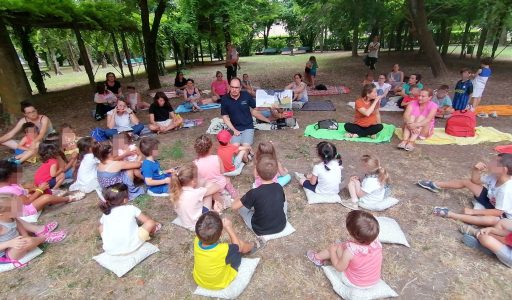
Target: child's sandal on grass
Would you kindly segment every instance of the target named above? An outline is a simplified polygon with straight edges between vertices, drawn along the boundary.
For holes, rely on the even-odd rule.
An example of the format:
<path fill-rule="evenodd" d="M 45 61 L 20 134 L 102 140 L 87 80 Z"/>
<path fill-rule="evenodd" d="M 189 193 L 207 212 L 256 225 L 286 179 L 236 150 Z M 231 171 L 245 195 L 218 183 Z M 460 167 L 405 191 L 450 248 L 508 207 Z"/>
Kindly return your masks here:
<path fill-rule="evenodd" d="M 317 258 L 317 254 L 316 252 L 312 250 L 308 250 L 306 254 L 307 258 L 317 266 L 319 267 L 324 265 L 324 260 L 319 259 Z"/>
<path fill-rule="evenodd" d="M 44 226 L 43 230 L 34 234 L 39 237 L 41 236 L 44 236 L 52 232 L 58 227 L 58 222 L 57 224 L 56 220 L 45 225 Z"/>
<path fill-rule="evenodd" d="M 57 243 L 61 242 L 62 241 L 66 238 L 67 234 L 65 231 L 61 230 L 62 231 L 52 232 L 47 234 L 46 237 L 45 242 L 50 244 Z"/>
<path fill-rule="evenodd" d="M 404 150 L 409 151 L 409 152 L 414 151 L 415 147 L 413 142 L 410 142 L 406 144 L 404 148 Z"/>
<path fill-rule="evenodd" d="M 405 149 L 406 145 L 407 145 L 408 141 L 404 141 L 400 142 L 397 146 L 398 149 Z"/>
<path fill-rule="evenodd" d="M 449 210 L 447 207 L 434 207 L 432 212 L 433 214 L 433 215 L 446 218 L 448 216 Z"/>
<path fill-rule="evenodd" d="M 254 245 L 250 252 L 247 254 L 252 255 L 254 254 L 266 246 L 266 242 L 263 238 L 259 237 L 257 237 L 256 241 L 253 243 Z"/>

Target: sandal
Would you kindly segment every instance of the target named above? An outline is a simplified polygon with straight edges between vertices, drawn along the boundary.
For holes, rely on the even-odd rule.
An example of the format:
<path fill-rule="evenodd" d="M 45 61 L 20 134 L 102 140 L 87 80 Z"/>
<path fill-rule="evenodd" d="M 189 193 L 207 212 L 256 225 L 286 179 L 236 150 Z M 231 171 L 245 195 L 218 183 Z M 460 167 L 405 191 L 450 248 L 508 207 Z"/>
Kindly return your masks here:
<path fill-rule="evenodd" d="M 324 260 L 322 260 L 317 258 L 317 254 L 316 252 L 312 250 L 308 250 L 306 254 L 306 256 L 309 260 L 315 264 L 315 266 L 320 267 L 324 265 Z"/>
<path fill-rule="evenodd" d="M 157 234 L 162 228 L 162 224 L 161 223 L 157 223 L 153 231 L 153 235 Z"/>
<path fill-rule="evenodd" d="M 259 237 L 257 237 L 256 241 L 253 243 L 254 245 L 250 252 L 249 251 L 249 255 L 253 255 L 254 254 L 266 246 L 266 242 L 263 238 Z"/>
<path fill-rule="evenodd" d="M 397 145 L 397 148 L 400 149 L 405 149 L 406 145 L 407 145 L 408 141 L 403 141 Z"/>
<path fill-rule="evenodd" d="M 39 232 L 35 233 L 35 235 L 39 237 L 41 236 L 45 236 L 50 233 L 54 231 L 58 226 L 58 222 L 57 224 L 56 220 L 45 225 L 44 226 L 43 230 Z"/>
<path fill-rule="evenodd" d="M 85 193 L 78 191 L 74 193 L 73 194 L 68 196 L 68 202 L 75 202 L 84 199 L 86 195 Z"/>
<path fill-rule="evenodd" d="M 433 214 L 433 215 L 445 218 L 448 217 L 449 209 L 446 207 L 434 207 L 432 212 Z"/>
<path fill-rule="evenodd" d="M 458 225 L 459 232 L 460 232 L 465 235 L 468 235 L 476 237 L 480 230 L 479 229 L 467 224 L 462 223 Z"/>
<path fill-rule="evenodd" d="M 46 237 L 45 242 L 50 244 L 57 243 L 61 242 L 62 241 L 66 238 L 67 234 L 64 230 L 60 230 L 62 231 L 52 232 L 47 234 Z"/>
<path fill-rule="evenodd" d="M 408 142 L 404 148 L 404 150 L 409 151 L 407 152 L 411 152 L 414 151 L 415 147 L 414 148 L 414 143 L 410 142 L 409 144 Z"/>

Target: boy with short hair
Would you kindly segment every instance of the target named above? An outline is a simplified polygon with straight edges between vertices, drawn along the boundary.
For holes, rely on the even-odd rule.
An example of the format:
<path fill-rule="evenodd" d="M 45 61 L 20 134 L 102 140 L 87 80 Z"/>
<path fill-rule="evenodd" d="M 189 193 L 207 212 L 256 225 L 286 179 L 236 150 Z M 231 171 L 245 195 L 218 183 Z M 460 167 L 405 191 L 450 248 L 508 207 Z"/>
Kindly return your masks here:
<path fill-rule="evenodd" d="M 467 68 L 460 69 L 461 79 L 457 83 L 455 87 L 454 95 L 453 100 L 453 106 L 454 110 L 463 110 L 467 109 L 469 100 L 473 91 L 473 85 L 471 79 L 470 81 L 471 70 Z M 469 107 L 470 108 L 472 111 L 472 107 Z"/>
<path fill-rule="evenodd" d="M 139 147 L 141 152 L 145 155 L 145 159 L 142 164 L 141 171 L 144 181 L 148 188 L 148 194 L 152 196 L 168 196 L 169 191 L 170 175 L 176 171 L 173 169 L 161 170 L 159 162 L 156 159 L 159 153 L 158 150 L 158 146 L 160 142 L 156 139 L 151 137 L 141 139 Z"/>
<path fill-rule="evenodd" d="M 435 93 L 431 101 L 437 104 L 438 105 L 438 109 L 435 117 L 440 118 L 446 118 L 450 117 L 454 110 L 452 106 L 452 101 L 449 95 L 448 94 L 449 89 L 448 85 L 441 85 Z"/>
<path fill-rule="evenodd" d="M 241 261 L 242 254 L 253 254 L 258 250 L 262 248 L 264 244 L 258 242 L 250 243 L 239 239 L 232 227 L 231 221 L 227 218 L 221 219 L 218 213 L 213 211 L 209 211 L 199 217 L 195 227 L 196 236 L 194 239 L 194 261 L 193 276 L 196 283 L 201 287 L 206 289 L 215 290 L 224 289 L 236 278 Z M 232 243 L 218 243 L 224 229 L 227 233 Z"/>
<path fill-rule="evenodd" d="M 411 85 L 410 88 L 410 92 L 408 95 L 404 96 L 402 100 L 397 102 L 399 107 L 400 107 L 404 109 L 411 103 L 414 101 L 418 101 L 421 90 L 417 85 Z"/>
<path fill-rule="evenodd" d="M 434 215 L 445 217 L 471 224 L 481 226 L 494 226 L 502 218 L 512 219 L 512 154 L 499 154 L 487 165 L 481 162 L 477 163 L 473 168 L 470 179 L 455 180 L 444 182 L 437 182 L 422 180 L 418 181 L 418 185 L 433 192 L 438 192 L 442 189 L 458 189 L 467 188 L 472 192 L 476 201 L 482 205 L 485 209 L 472 209 L 464 208 L 464 214 L 454 213 L 445 207 L 435 207 L 433 211 Z M 466 231 L 467 227 L 463 227 L 461 231 Z M 488 170 L 488 175 L 481 175 Z"/>
<path fill-rule="evenodd" d="M 287 203 L 284 192 L 283 187 L 278 183 L 273 182 L 273 179 L 276 175 L 278 171 L 278 162 L 270 155 L 263 155 L 258 160 L 256 167 L 257 173 L 263 182 L 259 187 L 252 189 L 245 194 L 241 199 L 237 199 L 232 205 L 233 210 L 239 210 L 239 213 L 248 227 L 258 236 L 265 235 L 275 234 L 283 231 L 287 223 Z"/>
<path fill-rule="evenodd" d="M 226 130 L 221 130 L 217 135 L 217 139 L 219 143 L 219 147 L 217 149 L 217 154 L 221 160 L 224 167 L 225 172 L 231 172 L 243 167 L 249 160 L 248 155 L 251 148 L 250 146 L 237 146 L 229 143 L 232 137 L 230 132 Z"/>
<path fill-rule="evenodd" d="M 39 131 L 37 127 L 33 122 L 27 122 L 22 125 L 22 130 L 25 134 L 18 144 L 17 148 L 15 150 L 15 154 L 14 161 L 21 159 L 25 151 L 30 150 L 31 147 L 34 140 L 38 135 Z M 37 156 L 34 156 L 27 160 L 28 161 L 34 163 L 37 161 Z"/>

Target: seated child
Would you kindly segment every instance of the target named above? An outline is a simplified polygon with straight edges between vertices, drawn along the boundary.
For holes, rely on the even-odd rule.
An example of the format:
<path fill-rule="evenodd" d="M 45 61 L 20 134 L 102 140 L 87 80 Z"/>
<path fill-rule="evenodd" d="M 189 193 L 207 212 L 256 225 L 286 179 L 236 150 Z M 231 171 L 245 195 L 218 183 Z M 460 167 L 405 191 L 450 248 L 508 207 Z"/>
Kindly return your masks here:
<path fill-rule="evenodd" d="M 17 149 L 15 149 L 15 160 L 18 160 L 22 158 L 24 152 L 30 149 L 32 145 L 34 139 L 38 136 L 39 132 L 38 128 L 36 127 L 34 123 L 30 122 L 27 122 L 22 125 L 22 131 L 24 132 L 24 136 L 20 141 L 18 144 Z M 28 160 L 29 161 L 33 163 L 35 163 L 37 158 L 36 155 Z"/>
<path fill-rule="evenodd" d="M 131 86 L 127 86 L 127 93 L 128 91 L 127 97 L 127 101 L 129 106 L 132 110 L 136 112 L 139 110 L 145 110 L 149 109 L 150 105 L 150 104 L 141 100 L 141 94 L 136 91 L 135 87 Z"/>
<path fill-rule="evenodd" d="M 264 246 L 258 239 L 255 243 L 250 243 L 239 239 L 232 227 L 231 221 L 225 218 L 221 219 L 218 213 L 210 211 L 200 216 L 195 226 L 196 237 L 194 239 L 194 258 L 193 277 L 197 285 L 203 288 L 213 290 L 219 290 L 228 287 L 232 281 L 236 278 L 239 267 L 241 263 L 242 254 L 253 254 Z M 229 236 L 231 243 L 218 243 L 224 229 Z"/>
<path fill-rule="evenodd" d="M 374 81 L 374 75 L 372 71 L 368 71 L 363 81 L 362 82 L 362 86 L 364 86 L 368 84 L 372 84 Z"/>
<path fill-rule="evenodd" d="M 80 191 L 64 197 L 46 194 L 44 192 L 48 187 L 48 182 L 42 182 L 34 188 L 29 190 L 24 188 L 18 181 L 18 178 L 21 178 L 22 174 L 21 166 L 6 160 L 0 160 L 0 194 L 7 194 L 16 196 L 22 205 L 22 214 L 19 216 L 26 217 L 36 215 L 43 210 L 45 206 L 63 203 L 68 203 L 80 200 L 84 198 L 85 194 Z"/>
<path fill-rule="evenodd" d="M 171 201 L 173 204 L 176 212 L 183 226 L 190 229 L 194 228 L 197 221 L 201 215 L 209 210 L 204 205 L 204 203 L 212 203 L 212 195 L 219 189 L 215 184 L 208 182 L 203 182 L 203 186 L 199 183 L 197 166 L 191 163 L 179 168 L 177 172 L 171 177 Z"/>
<path fill-rule="evenodd" d="M 140 145 L 140 150 L 146 157 L 142 164 L 141 169 L 140 169 L 145 182 L 148 188 L 148 192 L 155 194 L 165 194 L 169 193 L 170 177 L 174 170 L 175 169 L 161 170 L 159 162 L 155 159 L 159 156 L 158 146 L 160 142 L 155 138 L 150 137 L 146 137 L 141 140 Z"/>
<path fill-rule="evenodd" d="M 122 132 L 117 135 L 113 135 L 113 144 L 114 152 L 117 156 L 113 159 L 117 160 L 121 160 L 133 162 L 134 161 L 142 161 L 142 155 L 139 149 L 134 142 L 132 144 L 132 136 L 127 132 Z M 142 175 L 140 170 L 136 169 L 134 172 L 134 176 L 143 180 L 144 179 Z"/>
<path fill-rule="evenodd" d="M 16 198 L 6 195 L 0 195 L 0 263 L 12 263 L 18 268 L 26 266 L 18 261 L 26 255 L 26 254 L 38 246 L 43 243 L 58 243 L 65 239 L 66 235 L 65 231 L 54 231 L 57 227 L 59 223 L 53 222 L 43 226 L 39 225 L 31 224 L 17 218 L 19 217 L 21 211 L 17 209 L 20 203 Z"/>
<path fill-rule="evenodd" d="M 243 74 L 242 80 L 241 82 L 242 90 L 247 92 L 254 97 L 256 96 L 256 90 L 253 86 L 248 74 Z"/>
<path fill-rule="evenodd" d="M 296 174 L 297 179 L 304 188 L 312 191 L 318 194 L 338 194 L 340 190 L 340 186 L 342 179 L 342 164 L 341 157 L 337 152 L 335 145 L 329 142 L 324 141 L 317 144 L 317 154 L 322 161 L 314 166 L 312 173 L 305 176 L 301 174 L 297 173 Z"/>
<path fill-rule="evenodd" d="M 162 225 L 156 222 L 146 215 L 142 213 L 140 209 L 132 205 L 127 205 L 128 201 L 128 187 L 122 183 L 117 183 L 103 190 L 103 196 L 106 201 L 100 204 L 100 208 L 103 213 L 100 222 L 99 230 L 103 243 L 104 252 L 110 255 L 124 255 L 129 254 L 137 250 L 143 244 L 150 239 L 150 235 L 153 235 L 161 229 Z M 141 223 L 140 228 L 138 223 Z"/>
<path fill-rule="evenodd" d="M 405 109 L 408 105 L 414 101 L 418 101 L 421 90 L 416 85 L 412 85 L 410 88 L 410 92 L 409 95 L 404 96 L 401 100 L 397 101 L 397 105 L 400 107 Z"/>
<path fill-rule="evenodd" d="M 55 145 L 59 149 L 58 154 L 56 158 L 58 162 L 58 168 L 61 169 L 64 175 L 64 183 L 66 183 L 73 180 L 73 176 L 75 168 L 78 155 L 78 149 L 68 152 L 67 156 L 63 147 L 63 140 L 60 133 L 51 133 L 45 138 L 44 143 L 51 143 Z M 65 127 L 70 125 L 64 124 Z M 75 138 L 77 137 L 73 135 Z"/>
<path fill-rule="evenodd" d="M 61 145 L 61 149 L 68 160 L 70 159 L 73 154 L 78 154 L 79 152 L 77 145 L 78 138 L 77 138 L 75 130 L 72 126 L 66 123 L 65 123 L 61 125 L 60 130 Z"/>
<path fill-rule="evenodd" d="M 489 227 L 478 230 L 473 227 L 468 226 L 468 233 L 464 234 L 463 243 L 472 248 L 476 248 L 487 254 L 495 254 L 498 259 L 505 265 L 510 268 L 512 268 L 512 220 L 508 219 L 502 219 L 493 227 Z"/>
<path fill-rule="evenodd" d="M 60 151 L 57 146 L 53 142 L 45 141 L 41 142 L 39 146 L 38 152 L 42 162 L 41 166 L 37 169 L 34 175 L 34 184 L 37 186 L 47 182 L 48 186 L 46 190 L 45 188 L 45 193 L 52 194 L 51 188 L 57 190 L 63 182 L 65 178 L 64 169 L 60 167 L 58 160 L 60 155 Z"/>
<path fill-rule="evenodd" d="M 492 159 L 489 165 L 479 162 L 473 168 L 470 179 L 464 179 L 441 182 L 437 182 L 422 180 L 418 181 L 418 185 L 433 192 L 438 192 L 442 189 L 458 189 L 467 188 L 472 192 L 476 201 L 482 205 L 485 209 L 471 209 L 465 208 L 462 214 L 452 212 L 446 207 L 434 207 L 433 214 L 437 216 L 446 217 L 464 222 L 469 224 L 481 226 L 493 226 L 497 224 L 499 220 L 503 218 L 512 219 L 512 154 L 499 154 Z M 481 176 L 483 172 L 488 172 L 488 174 Z"/>
<path fill-rule="evenodd" d="M 240 199 L 235 200 L 232 206 L 233 211 L 239 209 L 239 213 L 247 226 L 259 236 L 264 235 L 275 234 L 283 231 L 286 226 L 287 220 L 287 203 L 282 186 L 272 181 L 278 172 L 278 163 L 272 156 L 268 155 L 262 155 L 256 165 L 256 169 L 257 173 L 261 179 L 261 186 L 250 190 Z"/>
<path fill-rule="evenodd" d="M 226 130 L 221 130 L 217 135 L 217 139 L 219 143 L 217 150 L 217 154 L 221 161 L 225 172 L 231 172 L 243 167 L 243 163 L 247 163 L 249 160 L 248 155 L 251 149 L 251 146 L 237 146 L 229 143 L 232 137 L 230 132 Z"/>
<path fill-rule="evenodd" d="M 255 156 L 255 165 L 257 165 L 259 160 L 262 155 L 269 155 L 278 162 L 278 171 L 272 180 L 274 182 L 278 183 L 283 187 L 291 181 L 291 177 L 288 173 L 288 170 L 282 166 L 282 165 L 277 159 L 277 154 L 275 148 L 271 142 L 263 142 L 258 145 Z M 255 187 L 259 187 L 262 183 L 262 181 L 255 167 L 253 172 L 255 180 Z"/>
<path fill-rule="evenodd" d="M 351 201 L 342 201 L 342 205 L 351 209 L 358 209 L 358 204 L 360 203 L 371 204 L 381 202 L 386 197 L 389 180 L 389 176 L 386 170 L 382 167 L 381 167 L 379 159 L 371 155 L 363 155 L 360 160 L 361 164 L 361 169 L 366 173 L 362 180 L 357 176 L 351 176 L 348 185 Z"/>
<path fill-rule="evenodd" d="M 77 161 L 77 165 L 75 169 L 77 169 L 76 180 L 69 188 L 70 191 L 80 191 L 84 193 L 89 193 L 100 189 L 100 187 L 97 176 L 97 167 L 99 163 L 98 159 L 94 157 L 93 150 L 92 150 L 96 142 L 93 138 L 89 137 L 84 137 L 79 140 L 77 144 L 79 151 L 79 155 Z"/>
<path fill-rule="evenodd" d="M 454 110 L 452 106 L 452 101 L 448 93 L 449 88 L 448 85 L 441 85 L 437 91 L 435 93 L 431 101 L 437 104 L 438 105 L 438 109 L 436 115 L 437 118 L 446 118 L 450 117 Z"/>
<path fill-rule="evenodd" d="M 198 158 L 194 162 L 198 169 L 198 174 L 199 180 L 212 182 L 219 187 L 213 196 L 214 204 L 209 203 L 205 203 L 205 205 L 210 211 L 213 207 L 217 211 L 224 210 L 224 201 L 220 194 L 226 189 L 227 189 L 233 199 L 237 197 L 237 192 L 230 183 L 228 178 L 223 175 L 224 171 L 223 164 L 219 156 L 211 154 L 212 148 L 212 142 L 208 135 L 203 134 L 196 139 L 194 146 Z"/>
<path fill-rule="evenodd" d="M 381 280 L 381 272 L 383 256 L 382 253 L 382 244 L 378 241 L 379 227 L 379 223 L 373 215 L 367 212 L 359 210 L 355 210 L 348 213 L 346 219 L 346 226 L 351 239 L 344 242 L 335 242 L 330 247 L 319 252 L 311 250 L 307 251 L 307 258 L 317 266 L 322 266 L 328 259 L 338 272 L 342 272 L 341 280 L 345 285 L 363 288 L 374 285 Z"/>

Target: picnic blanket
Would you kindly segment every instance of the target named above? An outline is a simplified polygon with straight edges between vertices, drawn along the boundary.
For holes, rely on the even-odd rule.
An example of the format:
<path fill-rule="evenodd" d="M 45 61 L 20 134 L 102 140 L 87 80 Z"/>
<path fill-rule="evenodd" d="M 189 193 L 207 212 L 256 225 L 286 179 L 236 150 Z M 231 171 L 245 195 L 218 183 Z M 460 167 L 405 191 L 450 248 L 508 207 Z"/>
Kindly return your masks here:
<path fill-rule="evenodd" d="M 389 101 L 384 107 L 380 107 L 379 110 L 380 111 L 396 112 L 400 112 L 404 111 L 403 109 L 397 106 L 395 102 Z M 348 105 L 355 109 L 355 102 L 348 102 L 347 105 Z"/>
<path fill-rule="evenodd" d="M 205 121 L 201 118 L 197 119 L 184 119 L 183 122 L 183 128 L 189 128 L 201 125 Z"/>
<path fill-rule="evenodd" d="M 173 98 L 177 97 L 177 95 L 175 91 L 164 91 L 164 94 L 169 98 Z M 153 92 L 149 94 L 151 97 L 151 99 L 152 97 L 153 99 L 156 94 L 156 92 Z"/>
<path fill-rule="evenodd" d="M 376 138 L 374 139 L 367 137 L 353 138 L 349 138 L 345 137 L 346 132 L 344 128 L 344 123 L 338 123 L 338 130 L 320 129 L 315 128 L 316 123 L 307 126 L 303 135 L 319 139 L 332 140 L 344 140 L 357 142 L 376 143 L 385 143 L 389 142 L 392 137 L 395 130 L 395 126 L 390 124 L 383 124 L 384 127 L 382 131 L 378 133 Z"/>
<path fill-rule="evenodd" d="M 192 112 L 192 108 L 185 104 L 181 104 L 176 108 L 175 113 L 185 113 Z M 200 105 L 200 108 L 203 110 L 216 109 L 221 107 L 221 104 L 217 103 L 212 103 L 210 104 Z"/>
<path fill-rule="evenodd" d="M 477 106 L 476 109 L 475 113 L 485 113 L 490 114 L 494 112 L 496 112 L 498 116 L 512 116 L 512 105 L 483 105 L 481 106 Z"/>
<path fill-rule="evenodd" d="M 500 153 L 507 153 L 512 154 L 512 145 L 502 145 L 504 146 L 499 146 L 495 147 L 495 150 Z"/>
<path fill-rule="evenodd" d="M 316 100 L 312 101 L 310 100 L 304 104 L 300 110 L 303 111 L 335 111 L 336 109 L 332 102 L 329 100 Z"/>
<path fill-rule="evenodd" d="M 324 96 L 333 95 L 346 94 L 350 93 L 350 89 L 347 87 L 342 85 L 338 86 L 334 86 L 326 85 L 327 90 L 317 90 L 313 87 L 308 87 L 307 90 L 308 96 Z"/>
<path fill-rule="evenodd" d="M 492 127 L 476 127 L 476 137 L 457 137 L 446 134 L 444 128 L 435 128 L 433 136 L 426 140 L 419 140 L 415 141 L 419 144 L 438 145 L 456 144 L 459 145 L 471 145 L 491 142 L 512 141 L 512 134 L 505 133 L 498 130 Z M 402 136 L 402 128 L 395 128 L 395 133 L 400 139 Z"/>

